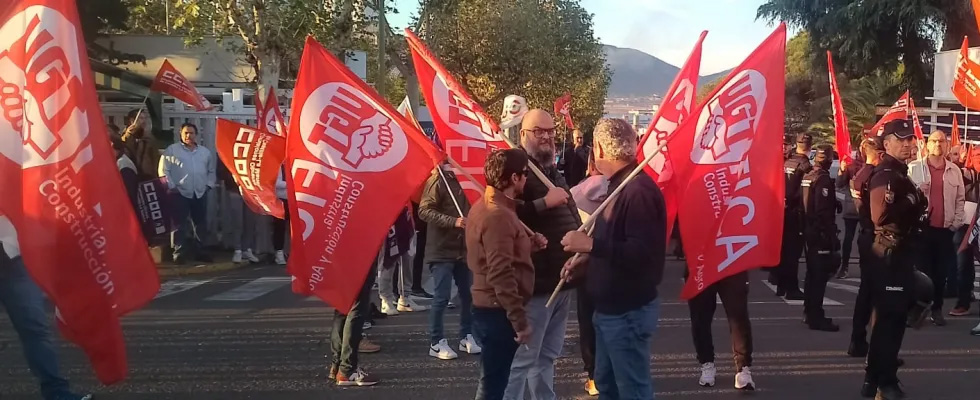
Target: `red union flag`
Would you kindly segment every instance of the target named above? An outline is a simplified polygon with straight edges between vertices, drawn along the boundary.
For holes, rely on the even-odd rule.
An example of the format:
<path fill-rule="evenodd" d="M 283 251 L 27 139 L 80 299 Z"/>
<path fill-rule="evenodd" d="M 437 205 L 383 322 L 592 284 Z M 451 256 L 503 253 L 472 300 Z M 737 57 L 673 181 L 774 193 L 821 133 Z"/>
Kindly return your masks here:
<path fill-rule="evenodd" d="M 961 139 L 960 137 L 961 133 L 958 124 L 958 119 L 955 113 L 952 117 L 951 140 L 951 146 L 956 147 L 961 147 Z M 960 151 L 963 152 L 962 148 Z M 956 155 L 958 158 L 959 154 Z"/>
<path fill-rule="evenodd" d="M 907 90 L 880 119 L 872 128 L 869 134 L 873 137 L 878 135 L 878 133 L 885 123 L 895 120 L 906 119 L 910 119 L 909 110 L 909 102 L 910 96 Z"/>
<path fill-rule="evenodd" d="M 263 121 L 265 120 L 264 115 L 265 110 L 262 104 L 261 96 L 261 92 L 257 89 L 254 95 L 254 102 L 256 114 L 256 125 L 261 126 Z"/>
<path fill-rule="evenodd" d="M 563 116 L 567 128 L 571 130 L 575 129 L 574 124 L 572 120 L 571 114 L 571 102 L 572 98 L 570 93 L 566 92 L 563 96 L 556 99 L 554 106 L 554 115 L 556 116 L 560 115 Z"/>
<path fill-rule="evenodd" d="M 240 189 L 246 204 L 256 213 L 273 216 L 280 219 L 284 219 L 284 209 L 275 192 L 275 183 L 285 156 L 285 138 L 225 119 L 218 119 L 216 133 L 216 150 L 219 157 L 230 172 Z"/>
<path fill-rule="evenodd" d="M 339 310 L 349 310 L 392 224 L 414 191 L 424 181 L 441 158 L 440 153 L 413 124 L 406 120 L 376 93 L 312 38 L 307 37 L 292 105 L 293 114 L 287 139 L 287 181 L 292 233 L 292 252 L 287 269 L 294 278 L 293 291 L 305 295 L 313 294 Z"/>
<path fill-rule="evenodd" d="M 662 144 L 670 139 L 682 122 L 686 121 L 691 112 L 696 97 L 703 42 L 708 32 L 703 30 L 691 54 L 679 72 L 648 127 L 638 146 L 637 159 L 641 163 Z M 644 166 L 645 171 L 659 186 L 664 196 L 667 214 L 667 237 L 669 241 L 678 212 L 677 186 L 672 184 L 673 170 L 667 157 L 667 148 L 654 156 L 649 163 Z"/>
<path fill-rule="evenodd" d="M 0 121 L 0 181 L 4 190 L 0 200 L 0 238 L 6 238 L 8 247 L 17 244 L 29 273 L 54 304 L 59 325 L 66 337 L 84 349 L 100 382 L 111 384 L 123 380 L 128 372 L 126 353 L 119 317 L 149 303 L 160 288 L 157 272 L 117 170 L 115 156 L 109 144 L 80 27 L 75 1 L 61 0 L 6 1 L 0 13 L 0 106 L 3 112 Z"/>
<path fill-rule="evenodd" d="M 851 151 L 850 135 L 848 129 L 848 121 L 843 106 L 837 82 L 831 52 L 827 51 L 830 88 L 835 126 L 835 137 L 837 150 L 840 160 L 850 166 L 853 161 Z"/>
<path fill-rule="evenodd" d="M 958 57 L 951 91 L 959 102 L 966 108 L 976 109 L 980 108 L 980 66 L 969 58 L 969 47 L 967 38 L 965 36 Z"/>
<path fill-rule="evenodd" d="M 286 126 L 275 92 L 275 88 L 270 88 L 267 99 L 264 103 L 264 111 L 261 116 L 261 128 L 269 132 L 282 136 L 285 136 Z"/>
<path fill-rule="evenodd" d="M 770 211 L 782 209 L 784 193 L 782 146 L 784 110 L 786 30 L 783 23 L 738 67 L 723 82 L 676 132 L 670 143 L 669 158 L 679 182 L 688 182 L 686 189 L 679 192 L 679 220 L 690 276 L 682 291 L 681 297 L 689 299 L 719 280 L 750 269 L 774 265 L 778 263 L 783 226 L 782 213 Z"/>
<path fill-rule="evenodd" d="M 405 33 L 411 51 L 422 92 L 431 113 L 437 135 L 445 152 L 479 182 L 460 181 L 471 204 L 480 198 L 486 185 L 484 175 L 484 164 L 487 156 L 491 150 L 509 147 L 500 136 L 498 127 L 445 69 L 414 33 L 406 28 Z M 462 174 L 457 170 L 457 176 Z"/>
<path fill-rule="evenodd" d="M 151 86 L 151 90 L 161 92 L 174 97 L 192 106 L 198 111 L 203 111 L 211 109 L 212 105 L 196 89 L 167 59 L 162 65 Z"/>

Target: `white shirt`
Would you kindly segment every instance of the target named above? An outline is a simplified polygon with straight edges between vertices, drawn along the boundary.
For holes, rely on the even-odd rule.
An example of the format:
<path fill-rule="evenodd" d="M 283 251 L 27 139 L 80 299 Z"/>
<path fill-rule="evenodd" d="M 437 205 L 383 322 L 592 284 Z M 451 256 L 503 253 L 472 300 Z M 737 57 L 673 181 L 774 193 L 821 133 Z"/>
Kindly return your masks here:
<path fill-rule="evenodd" d="M 2 214 L 0 214 L 0 251 L 5 252 L 8 257 L 12 259 L 20 255 L 17 233 L 9 219 Z"/>
<path fill-rule="evenodd" d="M 183 197 L 190 198 L 202 198 L 209 188 L 214 188 L 216 184 L 215 158 L 211 154 L 210 150 L 199 145 L 192 150 L 182 143 L 175 143 L 166 149 L 160 160 L 159 167 L 159 175 L 167 178 L 167 184 L 170 189 L 176 188 Z"/>

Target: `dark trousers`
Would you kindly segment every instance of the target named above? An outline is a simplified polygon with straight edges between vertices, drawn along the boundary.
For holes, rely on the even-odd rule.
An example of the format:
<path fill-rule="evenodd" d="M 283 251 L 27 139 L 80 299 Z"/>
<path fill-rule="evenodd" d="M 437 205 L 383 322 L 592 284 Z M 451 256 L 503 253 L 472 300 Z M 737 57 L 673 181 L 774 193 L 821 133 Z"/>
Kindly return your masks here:
<path fill-rule="evenodd" d="M 931 279 L 934 285 L 934 296 L 932 310 L 942 310 L 945 288 L 946 276 L 950 265 L 956 265 L 956 249 L 953 243 L 954 232 L 945 228 L 937 228 L 929 226 L 923 229 L 919 250 L 919 269 Z"/>
<path fill-rule="evenodd" d="M 350 311 L 345 315 L 335 309 L 333 327 L 331 334 L 332 365 L 338 366 L 339 370 L 344 376 L 349 376 L 358 369 L 358 349 L 362 336 L 363 324 L 370 312 L 370 299 L 371 289 L 377 275 L 376 267 L 372 267 L 366 277 L 357 299 L 353 303 Z"/>
<path fill-rule="evenodd" d="M 972 295 L 974 287 L 975 276 L 974 251 L 976 244 L 971 244 L 963 251 L 957 253 L 957 278 L 955 281 L 957 302 L 955 307 L 969 309 L 972 302 Z M 958 249 L 966 233 L 968 226 L 964 226 L 959 229 L 954 237 L 954 246 Z M 951 278 L 949 281 L 954 282 Z"/>
<path fill-rule="evenodd" d="M 481 373 L 475 400 L 502 400 L 507 387 L 512 363 L 519 344 L 515 340 L 516 334 L 506 314 L 503 309 L 474 307 L 472 311 L 474 328 L 478 342 L 482 344 L 481 361 Z"/>
<path fill-rule="evenodd" d="M 174 258 L 183 257 L 190 253 L 200 253 L 203 247 L 203 243 L 207 238 L 207 193 L 199 198 L 186 198 L 178 192 L 174 192 L 171 198 L 172 216 L 175 228 L 171 235 Z"/>
<path fill-rule="evenodd" d="M 849 261 L 852 250 L 852 245 L 854 241 L 859 219 L 844 218 L 844 236 L 841 248 L 841 263 L 839 271 L 847 271 L 849 266 Z"/>
<path fill-rule="evenodd" d="M 422 282 L 422 277 L 425 264 L 425 258 L 424 250 L 426 246 L 427 229 L 421 229 L 416 231 L 416 251 L 413 262 L 412 291 L 423 291 Z"/>
<path fill-rule="evenodd" d="M 893 384 L 897 382 L 898 356 L 905 333 L 908 312 L 912 303 L 913 277 L 912 255 L 913 250 L 907 246 L 895 250 L 889 260 L 884 260 L 876 254 L 870 266 L 870 272 L 872 299 L 876 316 L 871 332 L 866 379 L 881 385 Z"/>
<path fill-rule="evenodd" d="M 780 292 L 795 292 L 799 291 L 798 275 L 799 259 L 803 251 L 803 244 L 804 244 L 799 217 L 796 213 L 787 212 L 784 217 L 784 224 L 783 239 L 781 251 L 780 264 L 777 268 L 776 275 L 776 284 Z"/>
<path fill-rule="evenodd" d="M 596 350 L 595 331 L 593 316 L 595 310 L 593 302 L 586 292 L 585 285 L 583 284 L 577 288 L 577 317 L 579 326 L 580 338 L 580 352 L 584 365 L 584 369 L 587 373 L 589 379 L 594 379 L 595 375 L 595 354 Z"/>
<path fill-rule="evenodd" d="M 273 244 L 276 251 L 283 251 L 287 235 L 287 229 L 289 218 L 289 209 L 288 204 L 285 200 L 281 200 L 284 208 L 284 219 L 273 218 Z"/>
<path fill-rule="evenodd" d="M 735 363 L 737 370 L 752 365 L 752 336 L 748 310 L 748 272 L 742 272 L 719 281 L 707 288 L 701 293 L 688 301 L 690 313 L 693 339 L 699 363 L 714 362 L 715 357 L 711 327 L 716 307 L 716 296 L 721 299 L 728 321 L 730 330 Z"/>
<path fill-rule="evenodd" d="M 806 260 L 807 264 L 804 285 L 804 314 L 811 324 L 819 323 L 825 316 L 825 312 L 823 306 L 823 301 L 826 290 L 827 283 L 833 270 L 837 269 L 838 265 L 831 265 L 832 258 L 828 250 L 826 254 L 823 254 L 817 249 L 826 248 L 820 244 L 812 241 L 808 243 L 806 254 Z"/>
<path fill-rule="evenodd" d="M 870 251 L 870 247 L 873 240 L 873 232 L 865 232 L 862 227 L 862 231 L 858 236 L 857 242 L 860 262 L 860 284 L 856 299 L 852 320 L 852 326 L 851 343 L 863 344 L 867 344 L 867 327 L 871 320 L 872 312 L 872 289 L 871 266 L 869 266 L 872 261 Z"/>

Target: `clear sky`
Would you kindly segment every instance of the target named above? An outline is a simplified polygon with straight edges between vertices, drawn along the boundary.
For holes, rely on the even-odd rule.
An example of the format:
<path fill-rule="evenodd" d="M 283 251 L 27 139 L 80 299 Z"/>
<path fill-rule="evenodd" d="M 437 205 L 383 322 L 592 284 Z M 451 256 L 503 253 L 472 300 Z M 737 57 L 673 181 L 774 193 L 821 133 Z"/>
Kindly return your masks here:
<path fill-rule="evenodd" d="M 581 4 L 594 15 L 593 19 L 595 32 L 603 44 L 638 49 L 677 66 L 683 63 L 702 30 L 710 31 L 704 43 L 701 74 L 706 75 L 737 66 L 774 28 L 765 22 L 755 20 L 756 10 L 765 0 L 582 0 Z M 409 16 L 416 12 L 418 0 L 394 0 L 401 14 L 389 16 L 389 24 L 401 28 L 408 24 Z"/>

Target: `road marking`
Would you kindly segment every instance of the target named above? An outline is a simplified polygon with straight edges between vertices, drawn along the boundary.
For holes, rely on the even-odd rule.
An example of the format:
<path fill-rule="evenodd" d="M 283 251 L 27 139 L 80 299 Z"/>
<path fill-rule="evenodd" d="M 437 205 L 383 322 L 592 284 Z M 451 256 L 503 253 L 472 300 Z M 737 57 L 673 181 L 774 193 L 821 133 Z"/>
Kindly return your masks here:
<path fill-rule="evenodd" d="M 824 306 L 841 306 L 844 304 L 825 297 L 824 296 L 823 303 Z M 782 299 L 787 305 L 802 306 L 804 302 L 803 300 L 787 300 L 783 297 Z M 762 280 L 763 284 L 764 284 L 774 293 L 776 293 L 777 288 L 766 280 Z"/>
<path fill-rule="evenodd" d="M 175 280 L 167 281 L 161 284 L 160 290 L 155 297 L 155 300 L 161 298 L 186 291 L 202 285 L 213 280 L 213 278 L 207 279 L 181 280 Z"/>
<path fill-rule="evenodd" d="M 249 301 L 260 297 L 289 284 L 291 278 L 287 277 L 261 277 L 228 291 L 206 298 L 205 301 Z"/>
<path fill-rule="evenodd" d="M 842 290 L 847 291 L 851 293 L 857 294 L 859 290 L 859 287 L 832 282 L 828 282 L 828 287 Z"/>
<path fill-rule="evenodd" d="M 861 279 L 859 278 L 846 278 L 842 279 L 842 280 L 850 282 L 859 283 L 860 283 Z"/>

